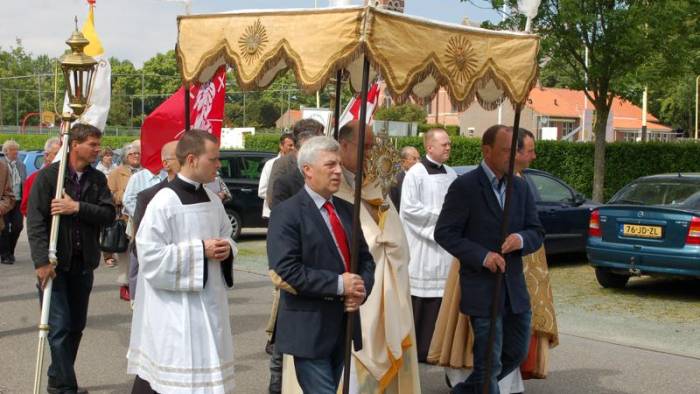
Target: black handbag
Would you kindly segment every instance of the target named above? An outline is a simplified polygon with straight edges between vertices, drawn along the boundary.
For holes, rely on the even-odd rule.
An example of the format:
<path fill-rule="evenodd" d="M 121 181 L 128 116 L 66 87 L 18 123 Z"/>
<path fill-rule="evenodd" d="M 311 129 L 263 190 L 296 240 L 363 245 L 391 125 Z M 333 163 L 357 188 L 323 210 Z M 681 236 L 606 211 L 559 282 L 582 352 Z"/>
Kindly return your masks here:
<path fill-rule="evenodd" d="M 103 252 L 112 253 L 122 253 L 127 251 L 129 242 L 126 233 L 126 221 L 117 218 L 111 225 L 103 228 L 101 236 L 100 248 Z"/>

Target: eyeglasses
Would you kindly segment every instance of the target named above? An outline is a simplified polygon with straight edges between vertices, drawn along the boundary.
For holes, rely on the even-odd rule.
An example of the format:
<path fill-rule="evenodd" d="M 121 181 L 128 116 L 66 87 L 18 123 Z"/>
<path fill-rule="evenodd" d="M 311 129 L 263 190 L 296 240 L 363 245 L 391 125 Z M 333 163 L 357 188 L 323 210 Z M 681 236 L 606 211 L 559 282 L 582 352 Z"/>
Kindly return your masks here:
<path fill-rule="evenodd" d="M 139 155 L 142 153 L 138 152 L 131 152 L 127 154 L 130 156 L 131 155 Z"/>

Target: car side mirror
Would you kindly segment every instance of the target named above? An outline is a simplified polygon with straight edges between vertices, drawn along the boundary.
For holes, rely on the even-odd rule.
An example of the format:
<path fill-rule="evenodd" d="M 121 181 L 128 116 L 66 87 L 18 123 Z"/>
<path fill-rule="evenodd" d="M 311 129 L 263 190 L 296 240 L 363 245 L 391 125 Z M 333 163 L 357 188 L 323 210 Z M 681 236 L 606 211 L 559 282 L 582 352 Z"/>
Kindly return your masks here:
<path fill-rule="evenodd" d="M 580 193 L 576 192 L 574 195 L 573 199 L 573 203 L 577 206 L 579 206 L 585 203 L 586 199 L 586 197 Z"/>

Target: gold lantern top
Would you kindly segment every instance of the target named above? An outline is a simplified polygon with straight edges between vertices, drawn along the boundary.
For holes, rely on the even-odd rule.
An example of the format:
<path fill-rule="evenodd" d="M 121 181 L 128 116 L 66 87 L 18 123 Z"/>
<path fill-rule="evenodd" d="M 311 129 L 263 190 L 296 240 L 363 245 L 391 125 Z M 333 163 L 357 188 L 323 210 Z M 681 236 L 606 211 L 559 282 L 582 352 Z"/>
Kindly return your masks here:
<path fill-rule="evenodd" d="M 65 43 L 71 48 L 71 52 L 66 54 L 60 58 L 61 67 L 65 78 L 69 102 L 69 106 L 73 112 L 73 116 L 67 114 L 63 114 L 74 119 L 83 114 L 87 107 L 94 75 L 96 70 L 97 62 L 94 58 L 85 54 L 83 49 L 90 43 L 77 28 L 77 17 L 76 19 L 76 29 Z"/>

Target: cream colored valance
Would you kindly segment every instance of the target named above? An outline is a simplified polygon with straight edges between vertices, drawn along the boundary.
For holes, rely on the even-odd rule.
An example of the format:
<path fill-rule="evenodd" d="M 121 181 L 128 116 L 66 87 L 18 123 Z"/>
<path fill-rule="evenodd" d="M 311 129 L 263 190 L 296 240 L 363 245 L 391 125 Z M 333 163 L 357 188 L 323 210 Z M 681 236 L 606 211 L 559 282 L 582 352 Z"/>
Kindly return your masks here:
<path fill-rule="evenodd" d="M 352 86 L 356 92 L 360 87 L 363 55 L 367 56 L 372 66 L 372 77 L 379 73 L 386 84 L 389 95 L 399 103 L 411 98 L 421 103 L 432 98 L 441 86 L 446 88 L 454 106 L 464 110 L 476 98 L 486 109 L 494 109 L 506 96 L 513 103 L 524 103 L 538 76 L 537 56 L 540 39 L 534 35 L 495 31 L 430 21 L 368 6 L 362 7 L 296 10 L 254 11 L 201 15 L 179 16 L 178 21 L 178 63 L 184 82 L 208 81 L 219 66 L 227 64 L 232 68 L 242 90 L 257 90 L 267 87 L 281 71 L 292 69 L 300 88 L 309 93 L 319 90 L 342 68 L 349 72 Z"/>

